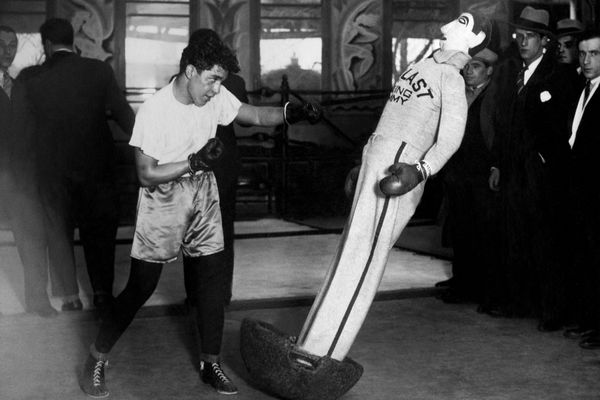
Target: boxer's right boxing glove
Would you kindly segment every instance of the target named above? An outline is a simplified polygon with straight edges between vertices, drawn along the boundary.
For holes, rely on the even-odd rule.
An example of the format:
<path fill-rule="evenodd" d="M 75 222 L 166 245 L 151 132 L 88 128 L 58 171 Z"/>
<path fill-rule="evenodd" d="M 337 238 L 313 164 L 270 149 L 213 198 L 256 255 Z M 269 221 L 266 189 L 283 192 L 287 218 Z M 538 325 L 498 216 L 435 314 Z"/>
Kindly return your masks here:
<path fill-rule="evenodd" d="M 189 170 L 192 175 L 200 170 L 204 171 L 211 170 L 223 153 L 224 148 L 223 143 L 216 137 L 208 140 L 208 141 L 198 152 L 190 154 L 188 157 Z"/>
<path fill-rule="evenodd" d="M 392 165 L 389 170 L 392 174 L 382 179 L 379 184 L 380 189 L 383 194 L 387 196 L 400 196 L 410 191 L 420 183 L 427 178 L 427 173 L 425 168 L 422 163 L 414 164 L 409 164 L 400 162 Z"/>
<path fill-rule="evenodd" d="M 306 103 L 300 104 L 289 102 L 287 102 L 284 107 L 284 120 L 289 124 L 293 124 L 305 120 L 311 124 L 315 124 L 321 120 L 323 112 L 320 106 L 314 103 Z"/>

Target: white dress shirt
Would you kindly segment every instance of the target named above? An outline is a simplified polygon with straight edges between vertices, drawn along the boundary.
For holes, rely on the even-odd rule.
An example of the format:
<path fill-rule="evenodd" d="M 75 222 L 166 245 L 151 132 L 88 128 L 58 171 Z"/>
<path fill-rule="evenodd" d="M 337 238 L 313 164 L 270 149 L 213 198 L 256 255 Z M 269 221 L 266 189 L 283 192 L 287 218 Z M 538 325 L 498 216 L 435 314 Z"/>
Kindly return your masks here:
<path fill-rule="evenodd" d="M 598 84 L 600 81 L 600 75 L 589 82 L 591 86 L 589 95 L 584 105 L 585 87 L 580 95 L 573 121 L 572 128 L 572 133 L 569 139 L 569 143 L 572 149 L 576 138 L 577 131 L 581 121 L 586 106 L 594 94 L 599 85 Z"/>
<path fill-rule="evenodd" d="M 524 85 L 526 85 L 528 81 L 533 74 L 540 63 L 543 57 L 543 55 L 541 55 L 528 66 L 524 73 Z M 525 67 L 525 65 L 522 66 Z"/>

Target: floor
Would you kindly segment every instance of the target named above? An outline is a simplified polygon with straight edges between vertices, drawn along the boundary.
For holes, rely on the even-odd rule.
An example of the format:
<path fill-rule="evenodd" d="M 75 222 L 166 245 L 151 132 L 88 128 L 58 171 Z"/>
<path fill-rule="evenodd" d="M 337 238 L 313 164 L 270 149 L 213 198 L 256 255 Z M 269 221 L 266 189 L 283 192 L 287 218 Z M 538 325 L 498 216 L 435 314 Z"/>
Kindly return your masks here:
<path fill-rule="evenodd" d="M 434 298 L 433 284 L 449 275 L 449 253 L 438 245 L 439 227 L 417 225 L 407 229 L 391 255 L 378 295 L 349 355 L 364 367 L 364 375 L 343 399 L 483 400 L 600 399 L 600 352 L 579 349 L 576 341 L 567 340 L 559 333 L 539 333 L 532 320 L 492 318 L 477 313 L 472 305 L 447 305 Z M 239 325 L 244 318 L 255 318 L 266 321 L 291 334 L 298 334 L 339 239 L 338 224 L 321 230 L 308 223 L 266 219 L 236 223 L 236 272 L 234 283 L 234 301 L 227 311 L 223 355 L 225 369 L 240 389 L 238 399 L 272 399 L 256 388 L 247 373 L 239 353 Z M 38 399 L 65 400 L 86 398 L 77 386 L 77 373 L 97 330 L 97 322 L 89 311 L 62 314 L 49 320 L 23 313 L 20 266 L 9 232 L 0 232 L 0 348 L 0 399 Z M 106 379 L 113 399 L 211 399 L 224 398 L 198 380 L 195 340 L 184 306 L 180 264 L 165 267 L 158 289 L 112 351 Z M 124 285 L 128 270 L 128 240 L 131 236 L 130 228 L 119 231 L 120 244 L 117 253 L 117 292 Z M 89 304 L 89 287 L 84 268 L 79 265 L 82 300 Z"/>
<path fill-rule="evenodd" d="M 315 295 L 333 256 L 339 239 L 339 235 L 343 222 L 335 221 L 326 229 L 313 227 L 303 223 L 270 218 L 236 222 L 235 265 L 233 301 L 309 298 Z M 400 290 L 430 288 L 435 282 L 445 279 L 449 274 L 450 263 L 445 259 L 421 254 L 423 234 L 415 230 L 416 235 L 408 235 L 399 242 L 413 248 L 413 252 L 396 247 L 392 252 L 380 288 L 383 292 Z M 10 231 L 0 229 L 0 314 L 9 315 L 23 313 L 24 307 L 22 267 Z M 181 259 L 165 266 L 157 289 L 146 306 L 157 306 L 181 303 L 184 299 Z M 129 253 L 132 234 L 132 227 L 119 228 L 115 272 L 115 293 L 119 293 L 126 283 L 129 271 Z M 80 245 L 75 247 L 80 287 L 80 296 L 86 308 L 90 308 L 91 290 Z M 58 310 L 61 304 L 59 299 L 51 298 L 53 304 Z M 417 226 L 410 229 L 423 230 Z M 435 253 L 435 246 L 429 250 Z M 410 237 L 418 238 L 411 241 Z"/>

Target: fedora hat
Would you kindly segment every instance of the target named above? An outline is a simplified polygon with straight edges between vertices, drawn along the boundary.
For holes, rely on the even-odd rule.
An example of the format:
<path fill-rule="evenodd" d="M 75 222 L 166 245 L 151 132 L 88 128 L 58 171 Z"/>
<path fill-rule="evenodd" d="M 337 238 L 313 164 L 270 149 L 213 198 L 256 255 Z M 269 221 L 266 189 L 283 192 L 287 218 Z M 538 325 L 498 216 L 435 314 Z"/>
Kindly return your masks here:
<path fill-rule="evenodd" d="M 555 33 L 557 37 L 560 37 L 568 35 L 577 35 L 583 33 L 585 30 L 584 24 L 579 21 L 574 19 L 570 19 L 566 18 L 567 19 L 562 19 L 557 22 L 556 29 Z"/>
<path fill-rule="evenodd" d="M 486 47 L 480 51 L 471 58 L 476 59 L 478 59 L 484 62 L 487 66 L 494 65 L 498 59 L 498 57 L 497 53 Z"/>
<path fill-rule="evenodd" d="M 536 32 L 548 35 L 552 33 L 549 28 L 549 21 L 550 17 L 548 11 L 541 9 L 536 9 L 530 6 L 526 6 L 522 11 L 520 15 L 517 19 L 512 25 L 516 27 L 524 30 Z"/>

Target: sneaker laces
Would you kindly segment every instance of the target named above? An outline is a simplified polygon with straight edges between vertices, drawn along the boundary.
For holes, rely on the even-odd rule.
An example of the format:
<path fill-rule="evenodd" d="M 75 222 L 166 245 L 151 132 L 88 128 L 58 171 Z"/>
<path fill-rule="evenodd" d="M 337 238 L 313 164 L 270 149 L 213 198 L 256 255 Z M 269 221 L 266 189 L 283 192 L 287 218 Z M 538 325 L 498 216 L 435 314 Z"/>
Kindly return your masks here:
<path fill-rule="evenodd" d="M 223 382 L 230 382 L 230 380 L 225 374 L 221 368 L 220 364 L 216 363 L 211 363 L 211 366 L 214 373 L 218 378 L 220 380 Z"/>
<path fill-rule="evenodd" d="M 108 363 L 107 361 L 97 360 L 94 366 L 92 380 L 95 387 L 101 386 L 103 377 L 104 368 Z"/>

